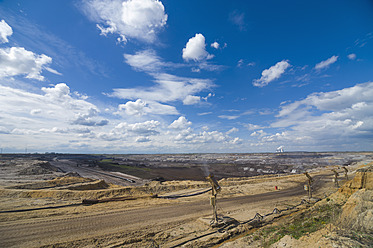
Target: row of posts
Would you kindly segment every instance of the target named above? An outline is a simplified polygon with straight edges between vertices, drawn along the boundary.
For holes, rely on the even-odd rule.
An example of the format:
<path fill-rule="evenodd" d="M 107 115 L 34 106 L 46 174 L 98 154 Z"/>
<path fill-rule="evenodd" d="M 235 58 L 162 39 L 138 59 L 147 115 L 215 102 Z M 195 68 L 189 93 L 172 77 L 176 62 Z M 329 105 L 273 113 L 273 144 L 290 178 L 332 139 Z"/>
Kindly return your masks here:
<path fill-rule="evenodd" d="M 212 194 L 210 200 L 210 204 L 212 205 L 213 215 L 210 225 L 217 225 L 219 220 L 218 219 L 216 202 L 216 198 L 219 191 L 220 192 L 221 188 L 218 183 L 217 181 L 212 174 L 205 178 L 209 181 L 212 187 Z M 314 181 L 312 177 L 307 173 L 309 172 L 305 172 L 304 175 L 308 178 L 307 183 L 308 184 L 304 185 L 304 189 L 308 191 L 308 195 L 309 201 L 312 197 L 312 184 Z M 334 173 L 334 177 L 333 181 L 334 181 L 336 187 L 339 187 L 338 180 L 339 173 L 334 169 L 332 169 L 333 173 Z M 341 167 L 344 169 L 345 175 L 346 180 L 348 180 L 348 170 L 345 166 Z"/>
<path fill-rule="evenodd" d="M 308 190 L 308 195 L 309 201 L 312 197 L 312 182 L 314 181 L 312 177 L 306 172 L 303 174 L 307 177 L 308 181 L 307 185 L 304 186 L 304 188 L 307 192 Z M 336 187 L 340 187 L 339 186 L 338 180 L 339 174 L 335 169 L 332 169 L 332 171 L 334 174 L 333 182 L 334 182 Z M 345 177 L 346 180 L 348 180 L 348 170 L 347 168 L 343 166 L 342 168 L 344 169 Z"/>

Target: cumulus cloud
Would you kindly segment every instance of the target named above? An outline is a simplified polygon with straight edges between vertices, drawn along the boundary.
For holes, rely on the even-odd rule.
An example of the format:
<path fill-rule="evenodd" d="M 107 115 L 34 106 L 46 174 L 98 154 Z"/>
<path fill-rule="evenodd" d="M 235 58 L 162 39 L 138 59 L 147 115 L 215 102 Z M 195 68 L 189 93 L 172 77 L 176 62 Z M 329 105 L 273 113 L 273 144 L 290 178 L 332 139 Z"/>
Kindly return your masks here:
<path fill-rule="evenodd" d="M 123 122 L 119 124 L 114 128 L 117 130 L 123 132 L 129 132 L 134 134 L 143 136 L 154 135 L 159 134 L 159 131 L 157 131 L 158 126 L 160 125 L 160 121 L 151 120 L 149 121 L 142 122 L 130 124 Z"/>
<path fill-rule="evenodd" d="M 40 94 L 27 92 L 21 89 L 17 89 L 9 87 L 0 86 L 0 117 L 2 124 L 15 135 L 23 134 L 28 135 L 38 135 L 41 133 L 59 134 L 70 133 L 82 133 L 80 128 L 70 128 L 71 122 L 75 120 L 86 126 L 91 126 L 98 127 L 106 124 L 104 119 L 98 116 L 99 112 L 98 108 L 93 104 L 81 99 L 74 98 L 70 91 L 70 88 L 65 84 L 61 83 L 51 87 L 43 87 Z M 50 143 L 51 136 L 43 136 L 45 145 Z M 40 138 L 34 143 L 43 142 Z M 58 139 L 54 136 L 53 140 L 57 143 Z M 34 139 L 33 137 L 28 137 L 30 141 Z M 17 142 L 16 138 L 12 136 L 15 140 Z"/>
<path fill-rule="evenodd" d="M 211 46 L 212 47 L 216 49 L 219 49 L 220 45 L 219 43 L 215 41 L 215 42 L 212 43 Z"/>
<path fill-rule="evenodd" d="M 281 77 L 282 73 L 283 75 L 285 71 L 288 67 L 292 66 L 286 60 L 282 60 L 269 68 L 270 69 L 265 69 L 262 73 L 262 75 L 260 79 L 256 79 L 253 81 L 253 85 L 257 87 L 262 87 L 266 86 L 271 82 Z"/>
<path fill-rule="evenodd" d="M 183 130 L 174 138 L 177 143 L 192 144 L 209 144 L 213 143 L 222 145 L 223 144 L 238 144 L 242 143 L 242 140 L 238 138 L 232 138 L 229 136 L 221 132 L 215 131 L 203 131 L 199 133 L 194 133 L 192 129 L 188 128 Z"/>
<path fill-rule="evenodd" d="M 272 135 L 266 138 L 267 141 L 282 140 L 291 140 L 295 142 L 301 142 L 309 144 L 334 144 L 351 146 L 350 144 L 359 139 L 359 144 L 356 144 L 357 149 L 369 149 L 363 147 L 369 144 L 373 133 L 373 83 L 369 82 L 340 90 L 328 92 L 313 93 L 303 100 L 283 105 L 278 115 L 278 120 L 271 125 L 271 127 L 278 128 L 289 128 L 289 130 L 274 136 Z"/>
<path fill-rule="evenodd" d="M 194 36 L 195 37 L 190 38 L 186 45 L 186 46 L 182 51 L 182 57 L 185 61 L 189 61 L 191 60 L 199 62 L 213 58 L 214 56 L 210 54 L 206 51 L 206 47 L 205 38 L 202 34 L 198 33 Z"/>
<path fill-rule="evenodd" d="M 98 111 L 97 109 L 93 108 L 90 109 L 86 112 L 88 113 L 79 113 L 75 114 L 75 118 L 71 121 L 71 124 L 75 125 L 92 126 L 104 126 L 108 124 L 109 122 L 108 120 L 104 119 L 97 119 Z"/>
<path fill-rule="evenodd" d="M 139 116 L 148 115 L 146 114 L 167 115 L 175 115 L 179 114 L 175 107 L 173 106 L 167 105 L 152 101 L 148 102 L 144 102 L 143 100 L 139 99 L 138 99 L 134 102 L 132 101 L 128 101 L 128 102 L 124 104 L 120 104 L 118 107 L 119 111 L 125 110 L 123 111 L 128 115 Z"/>
<path fill-rule="evenodd" d="M 147 104 L 140 99 L 137 99 L 135 102 L 131 101 L 129 101 L 125 104 L 120 104 L 119 106 L 119 110 L 124 110 L 126 114 L 131 115 L 135 115 L 140 116 L 144 114 L 144 109 L 146 105 Z"/>
<path fill-rule="evenodd" d="M 83 8 L 88 17 L 94 21 L 98 22 L 97 26 L 100 30 L 102 35 L 115 34 L 119 35 L 119 41 L 126 41 L 131 38 L 147 42 L 154 42 L 157 34 L 166 24 L 168 18 L 164 6 L 161 1 L 155 0 L 129 0 L 125 1 L 121 0 L 84 0 Z"/>
<path fill-rule="evenodd" d="M 249 135 L 253 137 L 259 136 L 262 137 L 262 136 L 267 135 L 263 130 L 257 130 L 259 131 L 255 131 Z"/>
<path fill-rule="evenodd" d="M 189 127 L 191 124 L 192 126 L 192 122 L 188 121 L 184 116 L 180 116 L 180 117 L 169 125 L 169 128 L 176 129 L 185 129 Z"/>
<path fill-rule="evenodd" d="M 240 138 L 236 137 L 232 139 L 228 142 L 231 144 L 238 145 L 243 143 L 243 140 Z"/>
<path fill-rule="evenodd" d="M 332 64 L 336 62 L 338 58 L 338 56 L 333 56 L 324 61 L 322 61 L 319 63 L 315 65 L 315 69 L 317 70 L 321 70 L 322 69 L 327 68 Z"/>
<path fill-rule="evenodd" d="M 13 47 L 9 48 L 0 48 L 0 77 L 11 77 L 21 75 L 25 75 L 26 78 L 34 79 L 42 81 L 45 79 L 41 74 L 42 70 L 47 68 L 45 67 L 52 62 L 52 58 L 49 57 L 43 54 L 42 55 L 38 55 L 21 47 Z"/>
<path fill-rule="evenodd" d="M 5 21 L 6 20 L 1 20 L 0 25 L 0 43 L 7 43 L 9 42 L 8 37 L 12 35 L 13 34 L 13 30 L 12 29 Z"/>
<path fill-rule="evenodd" d="M 164 72 L 167 69 L 181 67 L 186 65 L 163 61 L 156 53 L 154 50 L 149 49 L 130 54 L 124 54 L 125 62 L 136 70 L 145 72 L 150 75 L 155 83 L 155 85 L 151 87 L 142 87 L 122 89 L 114 89 L 112 93 L 107 95 L 123 99 L 136 100 L 136 102 L 131 101 L 125 104 L 119 105 L 120 110 L 125 110 L 126 114 L 133 115 L 141 115 L 149 113 L 158 114 L 179 114 L 175 107 L 163 103 L 167 103 L 177 101 L 182 101 L 184 105 L 191 105 L 199 103 L 203 99 L 199 96 L 196 96 L 195 94 L 210 88 L 214 86 L 211 80 L 207 79 L 190 78 L 186 77 L 180 77 Z M 137 100 L 142 98 L 142 103 Z M 206 66 L 211 69 L 214 66 Z"/>

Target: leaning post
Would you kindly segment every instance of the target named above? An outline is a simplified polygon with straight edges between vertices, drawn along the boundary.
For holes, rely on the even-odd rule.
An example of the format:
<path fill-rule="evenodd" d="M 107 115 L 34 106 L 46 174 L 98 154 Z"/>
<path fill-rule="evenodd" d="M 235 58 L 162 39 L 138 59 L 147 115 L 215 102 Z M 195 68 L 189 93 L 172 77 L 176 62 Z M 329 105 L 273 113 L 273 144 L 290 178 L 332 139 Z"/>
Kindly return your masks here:
<path fill-rule="evenodd" d="M 305 172 L 304 174 L 308 179 L 308 186 L 307 184 L 308 188 L 307 186 L 308 196 L 309 200 L 311 200 L 312 196 L 312 187 L 311 189 L 312 185 L 313 180 L 314 181 L 312 177 L 307 173 L 309 172 Z"/>

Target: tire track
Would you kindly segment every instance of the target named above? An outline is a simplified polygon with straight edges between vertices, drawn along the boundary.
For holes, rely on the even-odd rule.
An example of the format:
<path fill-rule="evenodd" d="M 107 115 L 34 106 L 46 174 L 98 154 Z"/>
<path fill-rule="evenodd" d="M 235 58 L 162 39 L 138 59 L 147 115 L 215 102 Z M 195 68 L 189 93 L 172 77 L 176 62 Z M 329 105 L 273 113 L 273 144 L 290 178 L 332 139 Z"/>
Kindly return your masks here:
<path fill-rule="evenodd" d="M 84 216 L 37 221 L 22 221 L 18 223 L 4 223 L 0 224 L 0 247 L 20 246 L 34 242 L 39 241 L 38 246 L 71 240 L 81 239 L 82 236 L 100 236 L 103 234 L 116 233 L 119 229 L 123 232 L 143 229 L 144 227 L 170 223 L 176 220 L 180 221 L 205 215 L 211 212 L 210 206 L 204 199 L 192 202 L 184 203 L 177 203 L 160 206 L 116 211 L 112 212 L 95 214 Z M 277 191 L 256 195 L 219 199 L 219 206 L 223 208 L 240 208 L 245 205 L 262 201 L 271 201 L 294 196 L 305 195 L 302 186 L 282 191 Z"/>

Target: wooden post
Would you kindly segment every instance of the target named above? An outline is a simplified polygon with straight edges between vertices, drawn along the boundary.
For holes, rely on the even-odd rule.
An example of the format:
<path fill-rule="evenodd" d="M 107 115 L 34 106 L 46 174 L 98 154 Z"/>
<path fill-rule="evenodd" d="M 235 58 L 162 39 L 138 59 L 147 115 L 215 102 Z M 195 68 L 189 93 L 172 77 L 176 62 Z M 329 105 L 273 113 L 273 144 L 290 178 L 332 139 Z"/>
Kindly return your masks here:
<path fill-rule="evenodd" d="M 310 201 L 312 197 L 312 188 L 311 188 L 312 186 L 313 178 L 306 172 L 303 174 L 306 175 L 308 179 L 308 197 Z"/>

